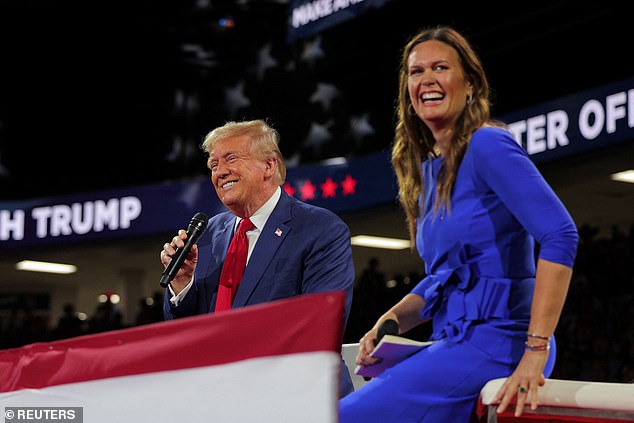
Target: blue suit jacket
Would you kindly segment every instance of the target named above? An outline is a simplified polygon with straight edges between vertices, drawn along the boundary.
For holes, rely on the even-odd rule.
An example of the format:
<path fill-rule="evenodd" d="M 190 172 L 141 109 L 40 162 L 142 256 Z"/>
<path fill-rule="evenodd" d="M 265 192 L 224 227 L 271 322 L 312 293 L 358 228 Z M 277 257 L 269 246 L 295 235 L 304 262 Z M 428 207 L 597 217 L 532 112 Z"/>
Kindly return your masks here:
<path fill-rule="evenodd" d="M 234 308 L 258 304 L 305 294 L 338 290 L 346 292 L 343 326 L 344 330 L 351 307 L 354 281 L 354 271 L 348 227 L 338 216 L 329 210 L 304 203 L 288 195 L 282 189 L 282 194 L 259 237 L 246 267 L 233 304 Z M 177 307 L 172 306 L 166 294 L 164 312 L 166 320 L 213 312 L 223 263 L 232 237 L 236 216 L 229 212 L 223 212 L 211 218 L 206 229 L 197 242 L 199 254 L 192 287 Z M 340 395 L 344 395 L 353 390 L 353 385 L 344 363 L 342 362 Z"/>

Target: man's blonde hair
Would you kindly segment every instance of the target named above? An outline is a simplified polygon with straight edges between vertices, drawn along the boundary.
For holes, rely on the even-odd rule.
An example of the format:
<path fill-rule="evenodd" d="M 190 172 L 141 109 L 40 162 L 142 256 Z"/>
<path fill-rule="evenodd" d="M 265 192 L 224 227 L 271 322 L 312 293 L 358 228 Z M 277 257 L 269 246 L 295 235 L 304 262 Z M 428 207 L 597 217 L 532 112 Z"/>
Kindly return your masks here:
<path fill-rule="evenodd" d="M 243 136 L 249 136 L 249 150 L 257 159 L 266 160 L 274 157 L 277 162 L 276 184 L 280 186 L 285 182 L 286 174 L 286 166 L 279 147 L 280 136 L 277 130 L 268 125 L 264 120 L 253 120 L 239 122 L 230 121 L 208 133 L 205 138 L 201 146 L 203 150 L 210 154 L 214 146 L 219 142 L 230 137 Z"/>

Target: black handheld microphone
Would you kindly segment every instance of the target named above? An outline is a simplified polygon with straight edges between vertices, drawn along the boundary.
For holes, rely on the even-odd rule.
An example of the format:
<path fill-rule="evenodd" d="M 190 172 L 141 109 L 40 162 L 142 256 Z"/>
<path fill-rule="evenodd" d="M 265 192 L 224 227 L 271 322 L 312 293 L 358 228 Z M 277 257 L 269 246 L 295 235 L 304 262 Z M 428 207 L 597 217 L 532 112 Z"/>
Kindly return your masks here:
<path fill-rule="evenodd" d="M 206 228 L 208 223 L 208 216 L 200 211 L 193 216 L 188 226 L 187 233 L 187 238 L 183 247 L 176 250 L 175 254 L 170 262 L 163 271 L 160 281 L 160 286 L 165 288 L 175 276 L 179 270 L 194 244 Z"/>
<path fill-rule="evenodd" d="M 388 319 L 380 324 L 377 334 L 377 338 L 375 342 L 375 346 L 382 339 L 384 335 L 398 335 L 399 329 L 399 325 L 394 319 Z"/>

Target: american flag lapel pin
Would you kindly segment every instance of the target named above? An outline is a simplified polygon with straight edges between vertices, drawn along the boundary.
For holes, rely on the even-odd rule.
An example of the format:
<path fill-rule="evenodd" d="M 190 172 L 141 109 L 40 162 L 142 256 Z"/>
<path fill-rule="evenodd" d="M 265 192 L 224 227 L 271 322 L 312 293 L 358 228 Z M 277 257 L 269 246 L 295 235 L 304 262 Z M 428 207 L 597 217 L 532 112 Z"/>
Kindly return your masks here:
<path fill-rule="evenodd" d="M 276 236 L 280 237 L 282 234 L 282 230 L 279 228 L 277 228 L 274 233 L 275 233 Z"/>

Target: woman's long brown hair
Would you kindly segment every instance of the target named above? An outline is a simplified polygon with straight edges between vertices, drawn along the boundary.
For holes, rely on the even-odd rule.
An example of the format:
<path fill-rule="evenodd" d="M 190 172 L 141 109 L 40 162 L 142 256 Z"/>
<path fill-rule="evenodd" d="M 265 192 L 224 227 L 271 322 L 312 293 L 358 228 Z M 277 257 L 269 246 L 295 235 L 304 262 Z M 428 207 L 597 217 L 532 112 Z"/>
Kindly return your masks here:
<path fill-rule="evenodd" d="M 436 213 L 441 207 L 450 212 L 451 204 L 450 199 L 458 168 L 461 162 L 472 134 L 490 120 L 489 87 L 482 64 L 470 44 L 460 33 L 449 27 L 442 26 L 421 31 L 409 40 L 403 49 L 399 74 L 399 94 L 396 108 L 397 122 L 392 152 L 392 162 L 399 185 L 398 198 L 405 212 L 411 241 L 414 248 L 416 237 L 416 219 L 419 214 L 418 200 L 420 195 L 424 197 L 421 170 L 422 161 L 434 152 L 435 140 L 430 130 L 414 112 L 408 90 L 408 62 L 410 54 L 415 46 L 428 40 L 438 40 L 450 46 L 457 52 L 465 77 L 473 85 L 473 95 L 456 122 L 455 133 L 441 169 L 434 208 Z"/>

